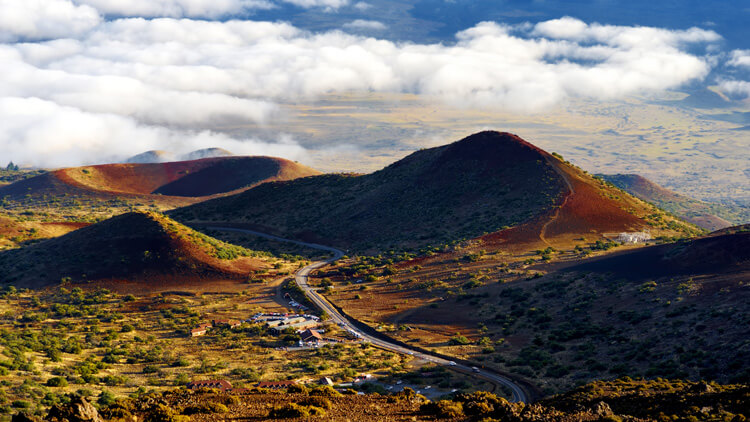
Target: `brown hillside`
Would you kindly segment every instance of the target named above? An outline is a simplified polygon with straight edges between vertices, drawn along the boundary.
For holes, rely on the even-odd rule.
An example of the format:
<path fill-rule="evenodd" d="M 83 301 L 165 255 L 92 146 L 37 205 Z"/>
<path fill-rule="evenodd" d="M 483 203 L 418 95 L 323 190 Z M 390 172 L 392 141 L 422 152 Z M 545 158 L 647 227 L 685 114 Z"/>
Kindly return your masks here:
<path fill-rule="evenodd" d="M 110 164 L 60 169 L 8 185 L 0 187 L 0 201 L 7 212 L 20 212 L 37 211 L 45 215 L 57 215 L 53 219 L 77 219 L 95 216 L 99 218 L 111 216 L 132 209 L 148 209 L 152 207 L 163 210 L 196 203 L 209 198 L 239 192 L 268 181 L 288 180 L 318 174 L 316 170 L 281 158 L 265 157 L 218 157 L 189 161 L 143 164 Z"/>
<path fill-rule="evenodd" d="M 526 223 L 513 228 L 484 236 L 480 238 L 483 247 L 500 246 L 518 252 L 542 246 L 551 246 L 559 249 L 563 249 L 595 240 L 603 240 L 605 236 L 623 232 L 649 230 L 653 236 L 679 236 L 699 234 L 701 230 L 661 211 L 654 206 L 614 187 L 565 161 L 559 157 L 544 153 L 547 160 L 565 184 L 564 192 L 554 209 Z"/>
<path fill-rule="evenodd" d="M 118 216 L 97 224 L 80 229 L 57 238 L 45 240 L 33 245 L 0 253 L 0 279 L 3 283 L 35 288 L 57 283 L 64 279 L 69 279 L 73 282 L 118 279 L 126 279 L 130 281 L 149 281 L 153 278 L 160 279 L 164 276 L 176 283 L 202 282 L 209 279 L 246 279 L 248 271 L 268 266 L 260 258 L 260 254 L 232 245 L 226 244 L 185 227 L 159 214 L 143 212 L 135 212 Z"/>
<path fill-rule="evenodd" d="M 274 180 L 284 180 L 316 174 L 320 172 L 283 159 L 268 157 L 215 157 L 196 160 L 165 163 L 139 164 L 112 164 L 63 169 L 52 173 L 62 182 L 85 189 L 117 194 L 157 194 L 186 197 L 198 197 L 224 193 Z"/>

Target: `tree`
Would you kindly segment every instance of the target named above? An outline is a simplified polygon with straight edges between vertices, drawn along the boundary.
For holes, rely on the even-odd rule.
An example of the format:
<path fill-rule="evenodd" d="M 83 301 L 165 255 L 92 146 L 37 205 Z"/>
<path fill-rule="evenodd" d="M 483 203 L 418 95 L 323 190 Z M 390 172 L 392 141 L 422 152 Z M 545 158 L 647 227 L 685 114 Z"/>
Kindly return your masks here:
<path fill-rule="evenodd" d="M 17 171 L 19 170 L 19 166 L 14 164 L 11 160 L 7 166 L 6 165 L 6 170 L 13 171 Z"/>

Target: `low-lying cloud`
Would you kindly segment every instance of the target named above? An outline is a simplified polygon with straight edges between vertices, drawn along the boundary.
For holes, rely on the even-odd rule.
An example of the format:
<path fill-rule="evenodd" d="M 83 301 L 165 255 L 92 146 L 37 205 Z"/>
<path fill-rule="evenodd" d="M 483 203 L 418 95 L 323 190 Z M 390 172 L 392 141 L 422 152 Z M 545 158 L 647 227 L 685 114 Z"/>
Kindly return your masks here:
<path fill-rule="evenodd" d="M 275 4 L 269 0 L 75 0 L 79 3 L 92 6 L 105 15 L 123 17 L 169 17 L 178 18 L 182 17 L 201 18 L 216 18 L 244 12 L 250 10 L 265 10 L 274 8 Z"/>
<path fill-rule="evenodd" d="M 485 22 L 457 34 L 453 45 L 400 43 L 338 31 L 310 33 L 284 23 L 231 20 L 219 21 L 168 18 L 101 18 L 112 15 L 158 15 L 207 16 L 234 8 L 265 7 L 266 0 L 165 0 L 142 2 L 107 0 L 28 0 L 35 25 L 18 25 L 0 17 L 0 59 L 4 64 L 0 79 L 0 102 L 4 108 L 0 118 L 0 145 L 15 161 L 47 166 L 99 161 L 105 156 L 130 156 L 149 149 L 179 150 L 171 145 L 184 142 L 190 149 L 217 146 L 245 154 L 244 144 L 259 153 L 297 159 L 305 150 L 292 142 L 240 140 L 210 130 L 225 123 L 263 125 L 277 117 L 280 102 L 312 99 L 329 93 L 359 91 L 401 92 L 432 96 L 452 104 L 539 113 L 572 97 L 611 99 L 651 90 L 664 90 L 707 77 L 712 67 L 710 58 L 694 52 L 714 45 L 721 37 L 714 32 L 695 28 L 682 30 L 590 24 L 571 18 L 514 26 Z M 55 4 L 74 14 L 79 13 L 80 20 L 47 19 L 42 4 Z M 283 0 L 304 7 L 342 7 L 349 4 L 346 0 Z M 377 21 L 353 21 L 349 29 L 380 29 Z M 9 8 L 9 0 L 0 0 L 0 15 Z M 732 60 L 743 66 L 740 55 Z"/>
<path fill-rule="evenodd" d="M 18 163 L 32 164 L 49 167 L 71 166 L 86 163 L 117 162 L 126 157 L 152 149 L 161 149 L 182 153 L 209 147 L 225 148 L 239 155 L 270 155 L 297 159 L 305 157 L 305 150 L 290 138 L 282 137 L 274 142 L 267 142 L 256 139 L 237 139 L 207 130 L 195 131 L 143 125 L 130 118 L 113 114 L 93 113 L 36 98 L 23 98 L 5 97 L 0 99 L 0 138 L 4 156 Z"/>

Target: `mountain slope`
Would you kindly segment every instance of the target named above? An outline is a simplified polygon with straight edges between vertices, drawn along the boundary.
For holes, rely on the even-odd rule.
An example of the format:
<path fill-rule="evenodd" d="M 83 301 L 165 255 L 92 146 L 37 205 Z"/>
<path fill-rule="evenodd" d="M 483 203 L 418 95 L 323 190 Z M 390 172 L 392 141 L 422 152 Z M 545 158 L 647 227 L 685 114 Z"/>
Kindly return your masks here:
<path fill-rule="evenodd" d="M 280 183 L 266 184 L 232 197 L 222 198 L 175 211 L 172 215 L 180 221 L 202 222 L 211 221 L 246 223 L 289 237 L 295 237 L 363 250 L 376 250 L 444 245 L 458 240 L 478 237 L 488 233 L 504 233 L 496 241 L 502 243 L 551 243 L 557 238 L 566 240 L 581 233 L 638 230 L 651 224 L 656 232 L 661 225 L 643 218 L 657 212 L 654 207 L 595 181 L 592 177 L 512 134 L 486 131 L 448 145 L 419 151 L 375 173 L 360 176 L 344 175 L 327 175 Z M 677 223 L 675 230 L 664 229 L 673 235 L 683 228 Z M 514 231 L 504 230 L 513 226 L 521 228 Z"/>
<path fill-rule="evenodd" d="M 135 212 L 121 215 L 91 226 L 85 227 L 57 238 L 46 240 L 30 246 L 0 253 L 0 280 L 7 284 L 35 288 L 57 283 L 69 277 L 73 282 L 115 279 L 126 279 L 130 281 L 148 281 L 154 277 L 165 276 L 173 282 L 198 281 L 207 277 L 224 278 L 244 278 L 249 270 L 267 266 L 259 258 L 260 254 L 213 239 L 177 223 L 160 214 L 145 212 Z"/>
<path fill-rule="evenodd" d="M 522 266 L 507 253 L 490 253 L 471 255 L 445 257 L 440 253 L 428 259 L 389 263 L 386 257 L 349 258 L 350 264 L 319 273 L 311 282 L 315 286 L 325 277 L 333 284 L 327 297 L 349 315 L 385 331 L 401 341 L 460 358 L 476 360 L 500 371 L 524 376 L 532 383 L 550 392 L 561 391 L 584 381 L 622 376 L 655 378 L 660 377 L 747 383 L 750 376 L 746 363 L 750 357 L 748 301 L 750 297 L 747 281 L 750 276 L 750 230 L 727 233 L 722 232 L 680 242 L 626 250 L 587 260 L 540 262 Z M 465 341 L 456 341 L 457 332 L 466 337 Z M 355 277 L 363 283 L 350 283 Z"/>
<path fill-rule="evenodd" d="M 616 186 L 643 200 L 651 203 L 694 224 L 710 230 L 716 230 L 738 224 L 745 223 L 750 216 L 750 211 L 743 209 L 733 209 L 723 205 L 704 202 L 676 193 L 660 186 L 641 176 L 634 174 L 614 174 L 612 175 L 598 175 L 602 178 Z"/>
<path fill-rule="evenodd" d="M 43 208 L 44 212 L 66 212 L 66 208 L 79 210 L 82 206 L 89 210 L 104 207 L 108 209 L 119 207 L 155 206 L 161 209 L 169 209 L 202 201 L 208 197 L 237 192 L 268 181 L 286 180 L 318 174 L 316 170 L 281 158 L 265 157 L 218 157 L 189 161 L 143 164 L 109 164 L 60 169 L 8 185 L 0 187 L 0 199 L 6 209 L 26 210 Z"/>

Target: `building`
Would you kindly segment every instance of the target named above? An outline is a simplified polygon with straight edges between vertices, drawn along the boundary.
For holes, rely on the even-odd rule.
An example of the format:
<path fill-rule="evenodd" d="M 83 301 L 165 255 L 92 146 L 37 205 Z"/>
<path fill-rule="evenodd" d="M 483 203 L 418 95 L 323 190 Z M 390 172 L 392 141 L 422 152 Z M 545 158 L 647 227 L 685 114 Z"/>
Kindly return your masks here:
<path fill-rule="evenodd" d="M 207 329 L 205 328 L 196 328 L 191 330 L 191 337 L 195 337 L 205 335 L 207 331 Z"/>
<path fill-rule="evenodd" d="M 270 331 L 277 334 L 281 333 L 288 329 L 292 329 L 296 331 L 317 327 L 320 324 L 316 321 L 312 320 L 306 320 L 292 324 L 280 325 L 270 328 Z"/>
<path fill-rule="evenodd" d="M 319 385 L 329 386 L 333 386 L 334 384 L 332 380 L 328 377 L 322 377 L 318 382 Z"/>
<path fill-rule="evenodd" d="M 204 381 L 194 381 L 187 384 L 187 388 L 193 390 L 204 388 L 217 389 L 223 391 L 228 391 L 232 390 L 232 386 L 230 382 L 225 380 L 206 380 Z"/>
<path fill-rule="evenodd" d="M 292 317 L 275 320 L 269 321 L 267 322 L 267 326 L 272 328 L 284 325 L 289 325 L 299 323 L 304 321 L 307 319 L 301 316 L 299 317 Z"/>
<path fill-rule="evenodd" d="M 276 390 L 285 389 L 292 386 L 297 385 L 297 381 L 291 380 L 289 381 L 277 381 L 261 382 L 255 387 Z"/>
<path fill-rule="evenodd" d="M 310 329 L 306 329 L 300 333 L 301 341 L 304 343 L 320 343 L 323 339 L 322 335 L 317 331 Z"/>
<path fill-rule="evenodd" d="M 623 232 L 618 235 L 616 241 L 623 243 L 641 243 L 646 241 L 651 240 L 651 236 L 649 232 Z"/>
<path fill-rule="evenodd" d="M 235 328 L 240 326 L 241 325 L 241 321 L 233 320 L 213 320 L 212 322 L 214 327 L 220 327 L 220 326 L 224 327 Z"/>

